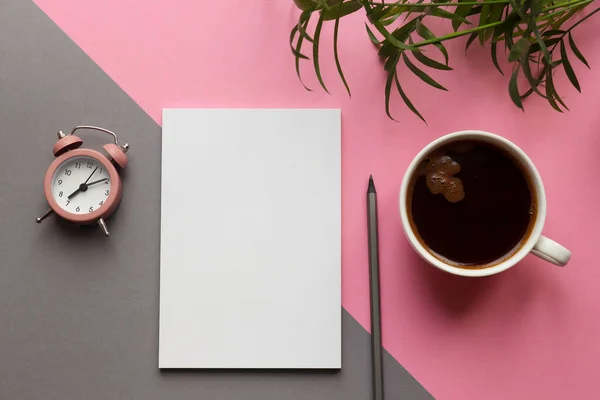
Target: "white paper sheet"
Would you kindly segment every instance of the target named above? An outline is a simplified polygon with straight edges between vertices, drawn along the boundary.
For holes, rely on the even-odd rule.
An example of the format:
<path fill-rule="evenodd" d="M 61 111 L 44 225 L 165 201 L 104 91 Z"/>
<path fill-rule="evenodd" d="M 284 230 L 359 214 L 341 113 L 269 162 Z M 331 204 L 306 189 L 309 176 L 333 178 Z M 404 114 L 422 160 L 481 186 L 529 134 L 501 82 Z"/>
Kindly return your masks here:
<path fill-rule="evenodd" d="M 335 369 L 341 366 L 341 110 L 243 109 L 165 109 L 163 113 L 159 368 L 299 368 Z"/>

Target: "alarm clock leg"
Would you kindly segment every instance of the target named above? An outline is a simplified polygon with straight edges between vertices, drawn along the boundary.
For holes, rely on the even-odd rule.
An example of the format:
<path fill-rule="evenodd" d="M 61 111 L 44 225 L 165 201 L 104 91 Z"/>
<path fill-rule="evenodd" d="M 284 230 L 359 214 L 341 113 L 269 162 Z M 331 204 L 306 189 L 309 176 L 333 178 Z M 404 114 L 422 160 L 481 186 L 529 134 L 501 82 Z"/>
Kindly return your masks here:
<path fill-rule="evenodd" d="M 98 221 L 98 223 L 101 229 L 105 235 L 106 237 L 110 236 L 110 232 L 108 231 L 106 223 L 103 218 L 100 218 Z"/>
<path fill-rule="evenodd" d="M 36 217 L 36 222 L 39 223 L 40 223 L 49 216 L 53 214 L 53 211 L 50 207 L 43 215 L 37 218 Z"/>

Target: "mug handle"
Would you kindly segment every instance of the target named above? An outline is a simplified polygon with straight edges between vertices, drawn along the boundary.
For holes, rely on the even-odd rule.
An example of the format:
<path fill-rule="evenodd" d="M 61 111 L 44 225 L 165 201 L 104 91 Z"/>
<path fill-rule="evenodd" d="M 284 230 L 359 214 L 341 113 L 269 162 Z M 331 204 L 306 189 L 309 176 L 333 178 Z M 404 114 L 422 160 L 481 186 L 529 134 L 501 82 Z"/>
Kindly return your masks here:
<path fill-rule="evenodd" d="M 565 266 L 569 261 L 571 257 L 571 252 L 563 246 L 556 242 L 544 236 L 540 236 L 538 240 L 531 251 L 531 253 L 544 260 L 561 267 Z"/>

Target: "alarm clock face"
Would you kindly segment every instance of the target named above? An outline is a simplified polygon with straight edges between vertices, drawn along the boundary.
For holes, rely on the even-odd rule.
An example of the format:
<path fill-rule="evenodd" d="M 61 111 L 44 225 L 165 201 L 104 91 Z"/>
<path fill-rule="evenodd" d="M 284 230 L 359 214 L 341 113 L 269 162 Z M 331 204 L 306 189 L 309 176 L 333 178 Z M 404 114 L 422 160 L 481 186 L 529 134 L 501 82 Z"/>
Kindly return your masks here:
<path fill-rule="evenodd" d="M 77 214 L 84 214 L 91 213 L 100 208 L 104 205 L 111 192 L 111 181 L 109 172 L 104 164 L 94 158 L 87 156 L 76 156 L 65 160 L 58 166 L 52 178 L 51 189 L 53 197 L 59 207 L 70 213 Z"/>
<path fill-rule="evenodd" d="M 103 154 L 91 149 L 75 149 L 60 155 L 48 168 L 44 182 L 44 192 L 47 200 L 52 210 L 61 217 L 72 222 L 85 224 L 94 222 L 101 218 L 106 218 L 114 212 L 120 202 L 122 194 L 122 184 L 118 173 L 114 165 Z"/>

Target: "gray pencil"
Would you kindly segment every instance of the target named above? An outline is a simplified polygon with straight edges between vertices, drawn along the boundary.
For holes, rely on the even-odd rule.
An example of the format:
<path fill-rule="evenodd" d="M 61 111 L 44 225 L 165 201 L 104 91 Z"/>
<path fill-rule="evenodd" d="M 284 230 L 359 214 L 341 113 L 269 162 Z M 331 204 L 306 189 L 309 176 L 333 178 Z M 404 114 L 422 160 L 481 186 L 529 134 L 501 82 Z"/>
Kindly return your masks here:
<path fill-rule="evenodd" d="M 383 400 L 383 369 L 381 327 L 380 297 L 379 262 L 377 210 L 377 196 L 372 176 L 370 176 L 367 194 L 368 243 L 370 282 L 371 327 L 372 372 L 373 388 L 373 400 Z"/>

